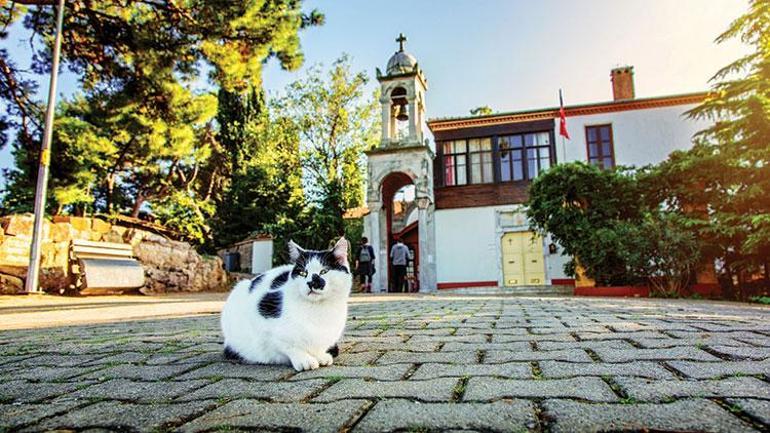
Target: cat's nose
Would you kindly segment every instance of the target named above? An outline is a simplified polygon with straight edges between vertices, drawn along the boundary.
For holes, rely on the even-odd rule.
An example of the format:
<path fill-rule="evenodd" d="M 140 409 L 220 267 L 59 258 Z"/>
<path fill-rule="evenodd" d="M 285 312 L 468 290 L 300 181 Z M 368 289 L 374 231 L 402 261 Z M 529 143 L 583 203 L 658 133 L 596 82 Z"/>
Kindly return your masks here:
<path fill-rule="evenodd" d="M 317 274 L 313 274 L 311 281 L 308 282 L 308 285 L 311 289 L 316 290 L 323 290 L 323 289 L 325 285 L 325 281 Z"/>

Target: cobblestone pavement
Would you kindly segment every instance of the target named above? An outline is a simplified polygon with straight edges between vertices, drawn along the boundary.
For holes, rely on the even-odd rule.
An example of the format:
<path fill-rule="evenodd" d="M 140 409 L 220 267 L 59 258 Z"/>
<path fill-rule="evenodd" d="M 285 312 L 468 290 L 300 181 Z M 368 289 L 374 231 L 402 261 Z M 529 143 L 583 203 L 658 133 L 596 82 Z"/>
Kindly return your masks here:
<path fill-rule="evenodd" d="M 688 301 L 443 296 L 357 302 L 351 306 L 348 330 L 334 366 L 297 374 L 289 367 L 238 365 L 223 361 L 217 315 L 0 332 L 0 430 L 15 431 L 73 430 L 80 431 L 298 431 L 529 431 L 552 432 L 601 431 L 708 431 L 731 432 L 768 431 L 770 427 L 770 309 L 735 304 Z"/>

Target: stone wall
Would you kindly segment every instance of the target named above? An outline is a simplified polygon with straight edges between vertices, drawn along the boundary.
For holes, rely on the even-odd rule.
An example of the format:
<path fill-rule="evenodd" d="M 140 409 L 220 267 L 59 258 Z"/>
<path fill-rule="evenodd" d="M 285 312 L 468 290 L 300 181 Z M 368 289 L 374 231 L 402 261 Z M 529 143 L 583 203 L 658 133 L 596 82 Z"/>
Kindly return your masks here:
<path fill-rule="evenodd" d="M 55 217 L 44 222 L 44 240 L 41 250 L 41 267 L 40 284 L 46 291 L 58 293 L 69 288 L 72 282 L 69 266 L 69 247 L 73 239 L 131 244 L 135 255 L 145 269 L 146 285 L 139 291 L 149 294 L 186 291 L 192 292 L 226 290 L 228 281 L 220 258 L 199 255 L 192 246 L 184 242 L 168 239 L 160 235 L 136 228 L 131 228 L 113 224 L 99 218 Z M 26 280 L 33 223 L 33 215 L 26 214 L 0 217 L 0 293 L 5 294 L 22 292 Z"/>

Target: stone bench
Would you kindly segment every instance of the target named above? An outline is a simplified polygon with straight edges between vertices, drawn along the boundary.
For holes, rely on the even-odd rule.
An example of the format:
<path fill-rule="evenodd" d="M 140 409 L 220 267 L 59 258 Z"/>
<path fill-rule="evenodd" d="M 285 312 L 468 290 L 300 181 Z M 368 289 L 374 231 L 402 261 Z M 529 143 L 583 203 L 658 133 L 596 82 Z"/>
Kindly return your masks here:
<path fill-rule="evenodd" d="M 134 257 L 132 246 L 129 244 L 80 240 L 72 240 L 70 250 L 71 271 L 74 281 L 72 288 L 80 294 L 108 294 L 119 293 L 140 288 L 145 285 L 145 275 L 143 267 Z"/>

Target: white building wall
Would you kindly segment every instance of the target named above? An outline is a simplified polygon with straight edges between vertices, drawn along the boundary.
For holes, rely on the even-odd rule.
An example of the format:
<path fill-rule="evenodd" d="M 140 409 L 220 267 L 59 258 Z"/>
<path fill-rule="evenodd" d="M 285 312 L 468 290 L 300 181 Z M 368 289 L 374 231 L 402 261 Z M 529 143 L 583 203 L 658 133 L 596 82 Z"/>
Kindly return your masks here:
<path fill-rule="evenodd" d="M 587 150 L 585 132 L 585 126 L 612 124 L 613 139 L 616 165 L 639 166 L 658 163 L 666 159 L 671 152 L 691 148 L 693 135 L 708 127 L 710 122 L 703 120 L 693 120 L 683 116 L 685 112 L 695 107 L 695 104 L 633 110 L 582 116 L 567 117 L 567 128 L 571 139 L 566 141 L 566 161 L 587 161 Z M 564 161 L 564 152 L 562 139 L 558 134 L 560 121 L 556 117 L 555 121 L 557 161 Z"/>
<path fill-rule="evenodd" d="M 498 281 L 497 250 L 498 235 L 496 231 L 495 211 L 496 207 L 482 207 L 436 210 L 435 214 L 436 226 L 436 251 L 437 283 L 451 283 L 493 281 Z"/>

